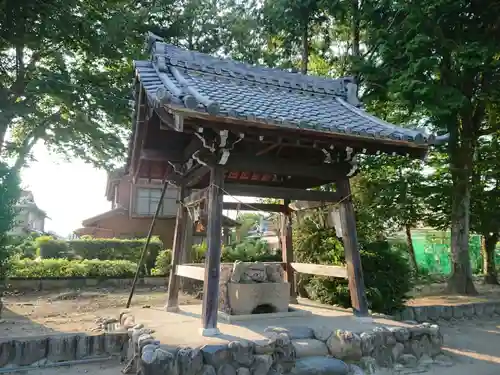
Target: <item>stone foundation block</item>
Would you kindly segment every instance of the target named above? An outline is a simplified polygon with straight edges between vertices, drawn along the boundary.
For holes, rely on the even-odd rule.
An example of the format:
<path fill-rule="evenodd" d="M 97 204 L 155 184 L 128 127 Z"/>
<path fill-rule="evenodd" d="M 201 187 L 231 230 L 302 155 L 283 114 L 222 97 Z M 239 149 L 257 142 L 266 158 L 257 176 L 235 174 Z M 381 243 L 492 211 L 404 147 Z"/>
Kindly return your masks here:
<path fill-rule="evenodd" d="M 300 339 L 298 340 L 292 340 L 292 344 L 294 348 L 297 358 L 309 357 L 314 356 L 329 356 L 329 351 L 325 343 L 319 340 L 313 339 Z"/>
<path fill-rule="evenodd" d="M 46 357 L 47 353 L 48 345 L 48 338 L 42 338 L 32 339 L 28 338 L 24 340 L 20 339 L 13 342 L 14 344 L 15 356 L 11 363 L 20 366 L 26 366 L 36 362 Z"/>
<path fill-rule="evenodd" d="M 47 359 L 52 362 L 62 362 L 71 361 L 76 359 L 76 354 L 77 342 L 76 335 L 72 335 L 70 336 L 54 336 L 49 338 L 48 342 L 48 346 Z"/>

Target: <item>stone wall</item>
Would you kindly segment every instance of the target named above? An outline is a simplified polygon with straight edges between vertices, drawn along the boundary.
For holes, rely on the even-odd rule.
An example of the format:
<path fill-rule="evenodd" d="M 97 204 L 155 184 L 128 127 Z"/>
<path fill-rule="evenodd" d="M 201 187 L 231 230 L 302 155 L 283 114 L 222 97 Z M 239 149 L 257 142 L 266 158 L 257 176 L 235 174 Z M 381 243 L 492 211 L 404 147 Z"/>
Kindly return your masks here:
<path fill-rule="evenodd" d="M 163 345 L 154 338 L 154 332 L 136 323 L 134 317 L 126 311 L 120 315 L 121 327 L 128 329 L 130 340 L 126 373 L 145 375 L 276 375 L 292 373 L 296 375 L 314 374 L 319 375 L 363 375 L 363 370 L 369 373 L 380 367 L 399 369 L 410 368 L 422 369 L 434 363 L 447 365 L 452 362 L 441 353 L 443 338 L 437 325 L 428 323 L 407 327 L 379 327 L 363 332 L 353 332 L 326 327 L 311 328 L 302 326 L 288 328 L 278 327 L 266 327 L 264 334 L 267 338 L 256 341 L 238 341 L 217 345 L 207 345 L 197 348 L 176 348 Z"/>
<path fill-rule="evenodd" d="M 233 314 L 234 310 L 231 306 L 231 296 L 229 284 L 267 284 L 284 283 L 284 270 L 280 263 L 267 263 L 256 262 L 254 263 L 237 261 L 233 264 L 221 264 L 221 269 L 219 283 L 219 310 L 229 315 Z M 276 303 L 277 311 L 288 311 L 289 290 L 288 286 L 282 303 Z M 248 300 L 254 293 L 250 293 L 246 295 L 247 300 L 245 305 L 251 306 L 255 304 Z M 281 298 L 281 293 L 276 294 L 273 298 Z M 282 306 L 281 310 L 278 306 Z"/>
<path fill-rule="evenodd" d="M 496 302 L 471 303 L 456 305 L 443 305 L 421 306 L 408 306 L 402 311 L 394 316 L 395 319 L 403 321 L 410 321 L 423 322 L 430 321 L 468 319 L 499 316 L 500 314 L 500 301 Z"/>
<path fill-rule="evenodd" d="M 128 339 L 128 332 L 116 332 L 92 336 L 81 334 L 69 334 L 39 337 L 7 338 L 0 340 L 0 369 L 15 368 L 25 366 L 45 366 L 53 363 L 62 362 L 67 362 L 95 358 L 107 358 L 111 356 L 118 356 L 125 357 L 127 351 Z"/>
<path fill-rule="evenodd" d="M 88 278 L 42 278 L 38 279 L 30 278 L 12 278 L 6 280 L 5 285 L 7 290 L 28 290 L 32 291 L 47 290 L 56 290 L 77 288 L 90 287 L 127 287 L 133 284 L 133 278 L 103 278 L 92 277 Z M 137 286 L 166 286 L 168 280 L 167 276 L 156 276 L 148 277 L 139 278 L 137 282 Z"/>

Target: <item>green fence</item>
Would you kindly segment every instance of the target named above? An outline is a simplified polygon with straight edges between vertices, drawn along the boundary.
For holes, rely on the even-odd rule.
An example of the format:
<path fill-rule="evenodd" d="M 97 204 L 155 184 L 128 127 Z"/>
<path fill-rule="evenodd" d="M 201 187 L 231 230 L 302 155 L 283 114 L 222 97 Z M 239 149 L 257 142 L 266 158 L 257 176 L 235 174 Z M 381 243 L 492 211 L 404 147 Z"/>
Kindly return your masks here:
<path fill-rule="evenodd" d="M 447 275 L 451 273 L 450 232 L 424 231 L 420 231 L 416 230 L 412 232 L 413 236 L 413 242 L 417 264 L 420 269 L 426 270 L 430 273 L 441 274 Z M 481 237 L 478 235 L 471 235 L 469 241 L 469 250 L 473 272 L 480 272 L 482 268 L 481 245 Z"/>
<path fill-rule="evenodd" d="M 412 237 L 416 260 L 419 270 L 425 270 L 429 273 L 447 275 L 451 274 L 451 259 L 450 248 L 451 236 L 450 232 L 441 232 L 430 229 L 417 229 L 412 231 Z M 474 273 L 481 273 L 483 264 L 481 252 L 481 236 L 477 235 L 471 235 L 469 241 L 469 250 L 472 268 Z M 392 238 L 399 242 L 406 242 L 404 233 L 399 233 Z M 496 263 L 500 268 L 500 241 L 496 248 Z"/>

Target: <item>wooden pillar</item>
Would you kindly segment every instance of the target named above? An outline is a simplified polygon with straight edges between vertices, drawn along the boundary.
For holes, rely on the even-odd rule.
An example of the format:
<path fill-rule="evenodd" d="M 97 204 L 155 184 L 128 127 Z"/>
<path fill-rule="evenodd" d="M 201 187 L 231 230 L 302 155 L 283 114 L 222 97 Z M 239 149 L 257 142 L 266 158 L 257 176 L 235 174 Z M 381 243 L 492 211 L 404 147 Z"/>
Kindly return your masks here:
<path fill-rule="evenodd" d="M 351 197 L 351 192 L 349 180 L 347 179 L 337 182 L 337 187 L 342 196 L 347 198 L 340 202 L 339 209 L 345 255 L 347 266 L 348 283 L 353 311 L 356 316 L 364 317 L 368 316 L 368 306 L 365 289 L 359 246 L 357 238 L 356 223 L 354 209 Z"/>
<path fill-rule="evenodd" d="M 193 263 L 193 243 L 194 223 L 188 212 L 186 220 L 185 232 L 184 236 L 183 245 L 183 249 L 180 261 L 180 264 Z M 193 280 L 185 277 L 180 279 L 180 289 L 185 293 L 190 293 L 194 291 L 193 286 Z"/>
<path fill-rule="evenodd" d="M 176 275 L 176 267 L 180 262 L 182 254 L 187 216 L 188 216 L 186 207 L 182 204 L 178 204 L 176 222 L 174 237 L 173 250 L 167 298 L 166 310 L 170 312 L 174 312 L 178 311 L 178 297 L 180 285 L 179 281 L 180 277 Z M 180 201 L 182 202 L 186 196 L 187 191 L 185 187 L 181 185 L 180 188 Z"/>
<path fill-rule="evenodd" d="M 205 262 L 205 271 L 203 295 L 202 316 L 202 336 L 213 336 L 219 334 L 217 326 L 218 300 L 220 271 L 222 241 L 221 240 L 222 224 L 223 194 L 222 190 L 224 187 L 224 171 L 220 166 L 211 167 L 210 174 L 210 183 L 208 195 L 208 218 L 207 239 L 208 249 Z"/>
<path fill-rule="evenodd" d="M 286 208 L 286 212 L 282 215 L 281 226 L 282 260 L 285 265 L 285 280 L 289 283 L 290 287 L 290 303 L 294 304 L 298 303 L 297 301 L 297 297 L 294 271 L 291 265 L 293 261 L 293 254 L 292 231 L 292 221 L 291 212 L 289 208 L 290 200 L 285 200 L 284 204 Z"/>

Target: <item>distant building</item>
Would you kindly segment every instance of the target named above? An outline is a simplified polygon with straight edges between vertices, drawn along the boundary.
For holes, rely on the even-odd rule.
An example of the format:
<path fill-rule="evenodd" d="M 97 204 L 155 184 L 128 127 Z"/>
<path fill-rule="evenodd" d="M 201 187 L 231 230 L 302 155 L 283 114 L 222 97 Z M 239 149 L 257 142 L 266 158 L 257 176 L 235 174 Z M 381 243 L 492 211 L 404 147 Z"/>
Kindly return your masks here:
<path fill-rule="evenodd" d="M 132 177 L 124 174 L 121 169 L 107 175 L 106 197 L 111 203 L 111 210 L 87 219 L 82 222 L 83 227 L 74 231 L 75 236 L 89 235 L 99 238 L 142 238 L 147 236 L 150 226 L 160 198 L 163 184 L 160 180 L 153 180 L 139 179 L 134 183 Z M 173 241 L 177 209 L 178 189 L 174 186 L 169 186 L 166 191 L 161 211 L 156 223 L 153 235 L 159 236 L 166 248 L 171 248 Z M 235 221 L 225 217 L 224 223 L 228 228 L 237 225 Z M 198 244 L 201 238 L 193 242 Z"/>
<path fill-rule="evenodd" d="M 21 196 L 15 207 L 18 212 L 14 226 L 8 234 L 15 235 L 25 235 L 34 232 L 44 233 L 46 213 L 37 206 L 34 200 L 34 197 L 31 191 L 24 190 L 21 192 Z"/>

